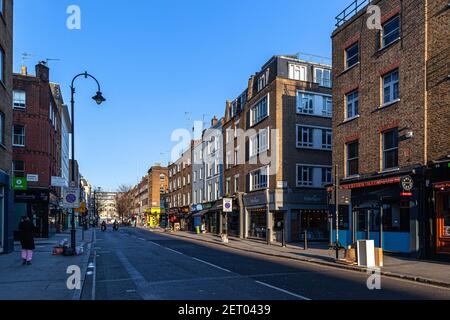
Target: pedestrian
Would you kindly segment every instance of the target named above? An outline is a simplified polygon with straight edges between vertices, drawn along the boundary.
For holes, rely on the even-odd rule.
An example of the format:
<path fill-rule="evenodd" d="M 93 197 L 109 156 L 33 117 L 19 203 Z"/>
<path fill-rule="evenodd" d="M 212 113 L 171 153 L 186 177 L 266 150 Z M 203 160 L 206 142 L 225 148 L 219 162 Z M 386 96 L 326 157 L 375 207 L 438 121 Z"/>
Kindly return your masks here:
<path fill-rule="evenodd" d="M 23 216 L 19 225 L 19 235 L 22 248 L 22 254 L 23 265 L 31 265 L 33 256 L 33 250 L 35 250 L 35 245 L 33 233 L 34 227 L 33 223 L 30 220 L 28 216 Z"/>

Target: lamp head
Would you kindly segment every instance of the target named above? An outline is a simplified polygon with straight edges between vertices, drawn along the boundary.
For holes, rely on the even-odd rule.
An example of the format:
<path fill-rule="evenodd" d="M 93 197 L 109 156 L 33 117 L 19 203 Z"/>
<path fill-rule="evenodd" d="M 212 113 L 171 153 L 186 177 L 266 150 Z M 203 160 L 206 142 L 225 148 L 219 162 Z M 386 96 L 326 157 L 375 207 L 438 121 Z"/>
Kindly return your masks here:
<path fill-rule="evenodd" d="M 100 105 L 107 100 L 103 97 L 102 92 L 98 91 L 96 95 L 93 97 L 91 98 L 99 105 Z"/>

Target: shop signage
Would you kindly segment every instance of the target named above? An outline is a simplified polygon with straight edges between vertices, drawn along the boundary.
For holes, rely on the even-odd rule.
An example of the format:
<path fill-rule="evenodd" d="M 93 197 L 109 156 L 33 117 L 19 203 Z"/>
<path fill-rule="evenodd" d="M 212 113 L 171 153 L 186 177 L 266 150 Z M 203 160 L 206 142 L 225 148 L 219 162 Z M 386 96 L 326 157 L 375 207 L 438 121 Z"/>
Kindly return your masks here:
<path fill-rule="evenodd" d="M 410 176 L 406 176 L 401 178 L 401 185 L 404 191 L 407 192 L 411 192 L 414 187 L 414 181 L 412 177 Z"/>
<path fill-rule="evenodd" d="M 230 198 L 224 198 L 223 201 L 223 212 L 225 213 L 229 213 L 233 212 L 233 200 Z"/>
<path fill-rule="evenodd" d="M 443 190 L 447 188 L 450 188 L 450 181 L 448 182 L 444 182 L 436 184 L 434 186 L 435 189 L 439 189 Z"/>
<path fill-rule="evenodd" d="M 52 176 L 51 179 L 51 186 L 54 187 L 68 187 L 68 183 L 64 178 L 60 177 Z"/>
<path fill-rule="evenodd" d="M 35 174 L 28 174 L 27 177 L 27 182 L 38 182 L 39 180 L 39 175 Z"/>
<path fill-rule="evenodd" d="M 65 208 L 74 209 L 78 209 L 80 206 L 80 189 L 78 188 L 64 188 L 63 191 L 63 207 Z"/>
<path fill-rule="evenodd" d="M 409 192 L 403 192 L 399 195 L 401 195 L 401 197 L 412 197 L 413 195 L 413 193 Z"/>
<path fill-rule="evenodd" d="M 261 192 L 263 193 L 260 193 L 249 195 L 244 196 L 244 202 L 245 206 L 249 207 L 254 206 L 263 205 L 267 204 L 267 197 L 265 192 Z"/>
<path fill-rule="evenodd" d="M 344 185 L 340 188 L 345 189 L 353 189 L 369 187 L 376 186 L 392 184 L 400 183 L 402 178 L 398 177 L 394 177 L 396 178 L 389 178 L 376 180 L 363 182 Z"/>
<path fill-rule="evenodd" d="M 18 191 L 22 191 L 27 190 L 27 179 L 23 177 L 14 177 L 13 180 L 13 190 Z"/>
<path fill-rule="evenodd" d="M 449 236 L 450 238 L 450 226 L 446 226 L 448 227 L 445 227 L 445 236 Z"/>

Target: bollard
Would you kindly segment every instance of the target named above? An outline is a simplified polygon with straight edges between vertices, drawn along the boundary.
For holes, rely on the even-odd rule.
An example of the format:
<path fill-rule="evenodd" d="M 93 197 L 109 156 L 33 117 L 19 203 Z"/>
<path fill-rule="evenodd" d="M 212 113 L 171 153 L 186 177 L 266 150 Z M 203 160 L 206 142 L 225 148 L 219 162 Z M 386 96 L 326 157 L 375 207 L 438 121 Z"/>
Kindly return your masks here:
<path fill-rule="evenodd" d="M 304 250 L 308 250 L 308 234 L 306 230 L 305 229 L 304 236 Z"/>
<path fill-rule="evenodd" d="M 267 238 L 267 245 L 269 245 L 270 247 L 271 243 L 270 239 L 271 237 L 271 229 L 267 229 L 266 240 Z"/>

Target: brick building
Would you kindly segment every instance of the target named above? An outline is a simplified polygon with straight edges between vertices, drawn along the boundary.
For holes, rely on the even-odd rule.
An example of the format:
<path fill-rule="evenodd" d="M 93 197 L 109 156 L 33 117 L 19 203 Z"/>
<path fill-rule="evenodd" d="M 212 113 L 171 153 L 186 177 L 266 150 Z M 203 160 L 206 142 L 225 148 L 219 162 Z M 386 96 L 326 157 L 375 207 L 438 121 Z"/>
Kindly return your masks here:
<path fill-rule="evenodd" d="M 189 215 L 192 196 L 192 150 L 194 142 L 192 141 L 187 149 L 181 155 L 179 159 L 168 165 L 168 175 L 169 179 L 168 184 L 168 192 L 165 196 L 167 213 L 169 221 L 176 229 L 178 225 L 183 230 L 190 230 L 194 227 L 190 223 Z"/>
<path fill-rule="evenodd" d="M 236 203 L 233 214 L 226 216 L 227 222 L 220 224 L 243 237 L 263 239 L 280 242 L 284 229 L 287 241 L 298 241 L 306 230 L 312 240 L 327 240 L 329 236 L 328 210 L 325 184 L 331 181 L 331 110 L 332 106 L 331 91 L 331 66 L 302 60 L 297 57 L 274 56 L 249 80 L 247 90 L 235 100 L 227 103 L 224 127 L 224 189 L 226 194 L 233 195 Z"/>
<path fill-rule="evenodd" d="M 148 202 L 147 221 L 147 225 L 151 227 L 155 227 L 160 225 L 161 217 L 163 215 L 165 215 L 164 204 L 164 200 L 163 196 L 168 190 L 168 168 L 162 167 L 159 163 L 149 169 L 147 178 L 148 184 Z"/>
<path fill-rule="evenodd" d="M 415 254 L 450 253 L 449 170 L 450 139 L 449 68 L 450 54 L 448 37 L 449 23 L 449 13 L 448 0 L 381 0 L 370 2 L 381 9 L 381 30 L 367 27 L 367 9 L 360 5 L 359 10 L 342 12 L 337 18 L 337 29 L 332 33 L 333 49 L 333 131 L 334 135 L 333 156 L 341 187 L 339 226 L 341 244 L 348 245 L 359 239 L 375 239 L 376 245 L 388 251 Z M 435 165 L 441 173 L 433 178 L 427 177 L 427 172 L 433 172 Z"/>
<path fill-rule="evenodd" d="M 11 171 L 12 156 L 11 133 L 13 114 L 11 106 L 13 81 L 12 78 L 13 53 L 13 0 L 4 0 L 0 9 L 0 22 L 1 26 L 0 31 L 0 253 L 10 253 L 14 248 L 12 231 L 14 227 L 13 214 L 13 193 L 10 188 L 12 176 Z"/>
<path fill-rule="evenodd" d="M 36 236 L 41 237 L 48 237 L 56 231 L 55 226 L 56 218 L 60 209 L 59 204 L 60 190 L 51 187 L 51 176 L 61 176 L 61 114 L 49 83 L 49 68 L 42 62 L 36 65 L 36 76 L 28 75 L 26 68 L 22 68 L 22 74 L 13 74 L 13 131 L 12 135 L 13 151 L 13 177 L 25 177 L 28 181 L 27 190 L 15 191 L 14 225 L 17 226 L 21 216 L 28 215 L 36 226 Z"/>

